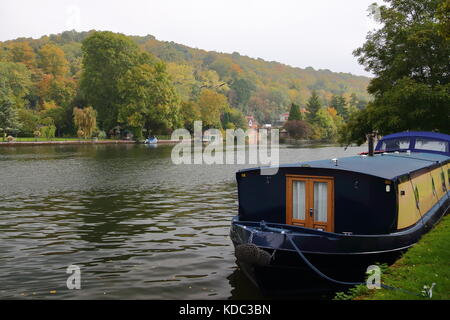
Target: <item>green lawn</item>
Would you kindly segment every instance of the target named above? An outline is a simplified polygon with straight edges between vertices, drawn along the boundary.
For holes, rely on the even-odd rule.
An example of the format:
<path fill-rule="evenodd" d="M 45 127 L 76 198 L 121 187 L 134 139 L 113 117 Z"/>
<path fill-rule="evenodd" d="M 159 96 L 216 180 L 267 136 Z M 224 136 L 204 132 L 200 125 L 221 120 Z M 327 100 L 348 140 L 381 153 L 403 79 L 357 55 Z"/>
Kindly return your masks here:
<path fill-rule="evenodd" d="M 434 283 L 436 284 L 432 291 L 432 299 L 443 300 L 450 300 L 450 215 L 446 215 L 435 228 L 425 235 L 422 238 L 417 244 L 410 249 L 393 265 L 382 271 L 381 280 L 383 284 L 420 294 L 425 285 L 430 286 Z M 370 300 L 428 300 L 428 297 L 422 297 L 396 290 L 383 289 L 375 290 L 369 290 L 364 286 L 359 286 L 352 289 L 346 294 L 340 293 L 335 297 L 339 299 Z"/>

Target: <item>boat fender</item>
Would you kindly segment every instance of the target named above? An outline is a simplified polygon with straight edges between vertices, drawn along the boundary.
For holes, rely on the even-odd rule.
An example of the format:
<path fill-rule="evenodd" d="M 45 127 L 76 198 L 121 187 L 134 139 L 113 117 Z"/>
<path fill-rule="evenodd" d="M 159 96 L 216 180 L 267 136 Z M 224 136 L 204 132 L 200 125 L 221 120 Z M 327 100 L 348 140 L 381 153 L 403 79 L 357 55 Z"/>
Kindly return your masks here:
<path fill-rule="evenodd" d="M 258 248 L 255 244 L 251 243 L 247 243 L 236 246 L 235 253 L 237 260 L 247 263 L 251 265 L 262 266 L 266 266 L 270 264 L 272 257 L 269 253 L 262 249 Z"/>

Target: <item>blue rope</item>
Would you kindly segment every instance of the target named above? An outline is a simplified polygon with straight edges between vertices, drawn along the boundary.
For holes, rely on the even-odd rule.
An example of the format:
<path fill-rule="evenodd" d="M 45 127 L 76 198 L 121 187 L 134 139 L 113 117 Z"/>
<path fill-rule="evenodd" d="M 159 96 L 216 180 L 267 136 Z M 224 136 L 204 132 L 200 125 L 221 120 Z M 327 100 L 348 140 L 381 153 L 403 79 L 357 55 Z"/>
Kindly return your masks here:
<path fill-rule="evenodd" d="M 312 264 L 304 255 L 298 247 L 290 236 L 286 233 L 284 233 L 284 234 L 290 242 L 294 248 L 295 250 L 305 263 L 315 272 L 321 277 L 331 282 L 342 285 L 350 286 L 365 285 L 365 283 L 363 282 L 347 282 L 336 280 L 328 276 L 323 273 Z M 419 294 L 406 290 L 386 285 L 382 284 L 381 283 L 381 287 L 385 289 L 392 290 L 396 290 L 401 291 L 405 293 L 423 297 L 423 295 Z"/>

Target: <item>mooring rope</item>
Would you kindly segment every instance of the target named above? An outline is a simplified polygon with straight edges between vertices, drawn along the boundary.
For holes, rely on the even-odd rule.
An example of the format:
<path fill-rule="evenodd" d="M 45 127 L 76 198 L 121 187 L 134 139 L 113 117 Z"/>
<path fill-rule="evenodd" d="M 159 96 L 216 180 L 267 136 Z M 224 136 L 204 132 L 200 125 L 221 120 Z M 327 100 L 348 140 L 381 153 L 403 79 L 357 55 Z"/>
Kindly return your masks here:
<path fill-rule="evenodd" d="M 307 266 L 322 278 L 334 283 L 347 286 L 351 286 L 366 285 L 366 282 L 350 282 L 337 280 L 330 277 L 322 272 L 309 261 L 299 248 L 292 238 L 290 231 L 281 228 L 277 228 L 269 227 L 264 221 L 260 222 L 261 231 L 270 231 L 283 234 L 285 238 L 283 242 L 279 246 L 279 248 L 275 249 L 270 258 L 273 259 L 276 251 L 280 250 L 282 245 L 286 242 L 286 238 L 290 242 L 292 246 L 301 259 L 305 262 Z M 384 289 L 400 291 L 404 293 L 421 297 L 424 297 L 424 295 L 409 291 L 404 289 L 398 288 L 381 283 L 380 282 L 380 287 Z M 256 246 L 253 242 L 253 231 L 249 230 L 251 234 L 248 240 L 250 240 L 250 243 Z M 254 222 L 247 222 L 251 224 L 257 224 Z"/>
<path fill-rule="evenodd" d="M 364 285 L 367 283 L 361 282 L 350 282 L 340 281 L 332 278 L 328 276 L 323 273 L 310 262 L 301 251 L 295 243 L 290 235 L 286 233 L 284 233 L 284 234 L 294 248 L 295 250 L 305 263 L 316 273 L 321 277 L 327 280 L 337 284 L 351 286 Z M 380 283 L 380 286 L 385 289 L 401 291 L 405 293 L 410 294 L 417 296 L 423 297 L 423 295 L 419 294 L 403 289 L 390 286 Z"/>

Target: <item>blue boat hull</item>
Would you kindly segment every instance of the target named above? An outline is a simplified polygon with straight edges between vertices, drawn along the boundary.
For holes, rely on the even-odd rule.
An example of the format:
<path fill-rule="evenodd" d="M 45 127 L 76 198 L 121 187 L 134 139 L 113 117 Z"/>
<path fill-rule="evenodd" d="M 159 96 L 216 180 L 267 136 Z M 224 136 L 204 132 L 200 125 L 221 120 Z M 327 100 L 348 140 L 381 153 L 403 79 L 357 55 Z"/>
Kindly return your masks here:
<path fill-rule="evenodd" d="M 322 277 L 305 263 L 291 243 L 287 238 L 287 233 L 301 251 L 307 260 L 325 275 L 337 280 L 347 282 L 364 282 L 367 267 L 379 263 L 391 264 L 404 252 L 418 241 L 422 235 L 429 231 L 450 209 L 450 198 L 446 196 L 446 200 L 435 206 L 415 225 L 405 230 L 387 235 L 348 235 L 325 232 L 296 226 L 239 221 L 238 216 L 233 219 L 230 233 L 235 249 L 238 264 L 247 276 L 266 294 L 288 294 L 341 289 L 349 286 L 334 283 Z M 265 252 L 255 252 L 252 247 Z"/>

